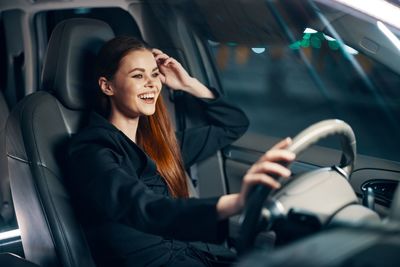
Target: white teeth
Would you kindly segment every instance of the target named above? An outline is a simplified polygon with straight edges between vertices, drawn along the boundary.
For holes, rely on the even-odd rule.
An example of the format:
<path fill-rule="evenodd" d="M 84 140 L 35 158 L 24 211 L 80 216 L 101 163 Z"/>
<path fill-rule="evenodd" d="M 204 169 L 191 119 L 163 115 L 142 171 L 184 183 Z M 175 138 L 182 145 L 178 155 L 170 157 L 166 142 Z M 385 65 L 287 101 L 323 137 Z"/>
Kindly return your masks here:
<path fill-rule="evenodd" d="M 147 93 L 139 95 L 139 98 L 144 99 L 150 99 L 155 97 L 155 93 Z"/>

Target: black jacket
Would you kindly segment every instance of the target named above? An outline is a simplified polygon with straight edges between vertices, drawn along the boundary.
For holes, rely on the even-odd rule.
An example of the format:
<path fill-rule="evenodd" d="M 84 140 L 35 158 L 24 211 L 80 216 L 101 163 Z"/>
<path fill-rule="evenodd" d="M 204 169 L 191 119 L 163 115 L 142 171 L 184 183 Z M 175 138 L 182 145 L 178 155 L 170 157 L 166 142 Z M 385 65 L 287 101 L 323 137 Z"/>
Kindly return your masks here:
<path fill-rule="evenodd" d="M 157 254 L 172 249 L 171 244 L 174 240 L 221 242 L 227 235 L 226 221 L 218 221 L 216 209 L 218 198 L 200 199 L 170 199 L 166 184 L 157 172 L 155 164 L 138 146 L 108 121 L 96 113 L 92 113 L 88 126 L 71 139 L 68 151 L 67 158 L 69 172 L 67 183 L 90 243 L 95 247 L 95 254 L 110 253 L 116 258 L 120 258 L 137 253 L 141 254 L 154 253 L 152 257 L 160 258 Z M 223 97 L 212 100 L 198 99 L 206 113 L 210 125 L 190 129 L 176 135 L 181 143 L 183 159 L 186 167 L 213 154 L 219 149 L 234 141 L 244 133 L 248 126 L 248 120 L 241 110 L 227 103 Z M 146 258 L 145 254 L 140 256 Z"/>

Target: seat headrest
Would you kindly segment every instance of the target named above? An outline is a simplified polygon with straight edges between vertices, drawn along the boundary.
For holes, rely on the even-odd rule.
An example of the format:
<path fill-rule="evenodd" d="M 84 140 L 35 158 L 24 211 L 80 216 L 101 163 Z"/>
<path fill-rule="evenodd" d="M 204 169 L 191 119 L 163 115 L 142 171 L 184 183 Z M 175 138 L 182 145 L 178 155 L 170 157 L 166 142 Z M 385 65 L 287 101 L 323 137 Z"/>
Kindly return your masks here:
<path fill-rule="evenodd" d="M 70 109 L 76 110 L 85 109 L 89 107 L 90 94 L 97 90 L 97 85 L 96 80 L 93 74 L 95 67 L 94 63 L 96 55 L 104 43 L 114 37 L 114 33 L 110 26 L 104 22 L 99 20 L 83 18 L 74 18 L 60 22 L 55 28 L 51 35 L 48 45 L 42 73 L 41 85 L 41 89 L 48 91 L 53 93 L 63 105 Z"/>

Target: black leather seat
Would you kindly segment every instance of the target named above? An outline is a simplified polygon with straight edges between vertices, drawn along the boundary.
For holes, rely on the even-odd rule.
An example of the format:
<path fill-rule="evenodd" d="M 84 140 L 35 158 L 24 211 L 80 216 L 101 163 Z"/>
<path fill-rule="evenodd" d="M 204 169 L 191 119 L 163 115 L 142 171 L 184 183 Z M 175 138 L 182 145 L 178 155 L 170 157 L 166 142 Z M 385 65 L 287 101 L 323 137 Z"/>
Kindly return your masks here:
<path fill-rule="evenodd" d="M 9 112 L 8 106 L 5 100 L 2 92 L 0 92 L 0 228 L 4 229 L 7 228 L 12 228 L 16 225 L 13 204 L 11 196 L 10 186 L 8 174 L 7 159 L 6 155 L 5 138 L 5 127 Z"/>
<path fill-rule="evenodd" d="M 43 70 L 41 90 L 26 97 L 12 110 L 7 123 L 7 145 L 9 172 L 12 192 L 25 255 L 27 259 L 44 267 L 52 266 L 75 267 L 90 267 L 94 265 L 88 246 L 70 203 L 70 198 L 64 186 L 63 178 L 63 166 L 65 145 L 71 135 L 78 131 L 85 121 L 87 114 L 87 101 L 95 85 L 90 72 L 94 67 L 93 62 L 94 56 L 105 41 L 111 39 L 114 35 L 112 29 L 104 22 L 91 19 L 70 19 L 62 22 L 54 29 L 49 42 Z"/>

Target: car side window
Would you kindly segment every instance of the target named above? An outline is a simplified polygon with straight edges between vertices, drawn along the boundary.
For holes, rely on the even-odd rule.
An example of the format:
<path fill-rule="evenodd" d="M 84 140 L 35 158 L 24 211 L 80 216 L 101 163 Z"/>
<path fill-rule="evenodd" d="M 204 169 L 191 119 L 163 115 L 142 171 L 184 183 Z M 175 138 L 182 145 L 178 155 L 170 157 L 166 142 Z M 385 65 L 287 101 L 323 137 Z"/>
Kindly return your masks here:
<path fill-rule="evenodd" d="M 220 43 L 213 41 L 207 42 L 220 75 L 221 83 L 229 99 L 242 107 L 248 115 L 251 122 L 249 131 L 256 134 L 280 137 L 293 136 L 306 127 L 320 120 L 332 118 L 342 119 L 351 125 L 357 137 L 359 153 L 392 160 L 400 160 L 399 147 L 400 124 L 398 120 L 400 93 L 398 86 L 400 82 L 400 76 L 386 66 L 375 61 L 370 57 L 346 45 L 341 50 L 337 41 L 323 33 L 308 29 L 304 32 L 302 39 L 290 44 L 254 47 L 235 43 Z M 326 139 L 321 144 L 328 147 L 339 148 L 336 139 Z M 381 142 L 376 142 L 377 136 Z"/>

